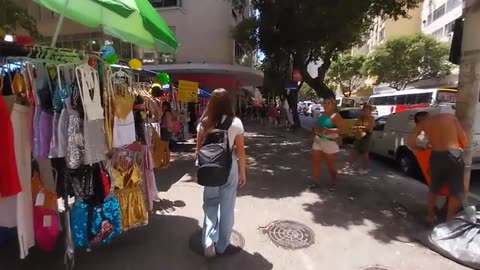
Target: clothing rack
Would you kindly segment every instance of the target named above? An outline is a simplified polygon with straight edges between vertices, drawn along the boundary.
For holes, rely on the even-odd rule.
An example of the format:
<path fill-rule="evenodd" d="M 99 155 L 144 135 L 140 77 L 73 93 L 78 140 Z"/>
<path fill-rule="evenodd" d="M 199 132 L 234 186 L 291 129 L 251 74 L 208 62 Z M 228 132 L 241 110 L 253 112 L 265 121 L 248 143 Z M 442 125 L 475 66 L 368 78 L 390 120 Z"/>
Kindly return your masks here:
<path fill-rule="evenodd" d="M 22 68 L 24 62 L 42 60 L 46 63 L 61 64 L 77 64 L 86 63 L 89 59 L 93 59 L 104 62 L 98 52 L 76 50 L 56 48 L 45 46 L 31 45 L 23 46 L 13 43 L 0 41 L 0 59 L 3 59 L 7 65 L 17 65 Z M 64 263 L 67 270 L 72 270 L 75 265 L 75 247 L 72 238 L 72 234 L 70 220 L 70 213 L 71 207 L 69 203 L 69 194 L 65 191 L 62 195 L 64 211 L 61 213 L 63 217 L 63 230 L 65 234 L 65 246 Z M 140 160 L 143 152 L 145 149 L 142 144 L 135 143 L 126 147 L 120 148 L 115 150 L 122 152 L 123 151 L 128 152 L 128 155 L 133 157 L 135 161 Z M 134 93 L 145 96 L 148 92 L 147 84 L 143 83 L 135 83 L 134 87 L 128 89 Z M 64 191 L 68 190 L 68 181 L 64 181 Z M 105 68 L 112 70 L 110 66 L 106 66 Z M 120 67 L 120 71 L 124 70 Z M 0 65 L 1 70 L 2 65 Z"/>

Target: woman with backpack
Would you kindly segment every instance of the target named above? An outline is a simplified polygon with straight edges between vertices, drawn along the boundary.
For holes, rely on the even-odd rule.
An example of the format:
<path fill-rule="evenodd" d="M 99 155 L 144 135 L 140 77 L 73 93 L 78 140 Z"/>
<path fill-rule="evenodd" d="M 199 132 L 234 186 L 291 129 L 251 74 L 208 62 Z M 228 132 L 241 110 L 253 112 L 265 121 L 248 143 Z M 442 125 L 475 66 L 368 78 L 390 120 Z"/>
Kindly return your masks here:
<path fill-rule="evenodd" d="M 205 216 L 204 220 L 202 236 L 202 244 L 204 248 L 204 255 L 209 258 L 226 253 L 230 247 L 230 237 L 233 229 L 235 204 L 237 192 L 237 188 L 245 186 L 246 182 L 246 158 L 244 140 L 244 131 L 242 121 L 234 115 L 233 106 L 229 93 L 223 89 L 217 89 L 212 94 L 203 115 L 200 120 L 196 150 L 197 156 L 197 165 L 202 162 L 201 158 L 203 153 L 201 151 L 207 143 L 206 140 L 212 132 L 221 129 L 225 130 L 228 138 L 228 151 L 230 164 L 228 164 L 229 170 L 225 176 L 226 183 L 220 186 L 211 186 L 205 185 L 203 207 Z M 200 176 L 204 176 L 199 173 L 201 167 L 196 171 L 200 185 Z"/>

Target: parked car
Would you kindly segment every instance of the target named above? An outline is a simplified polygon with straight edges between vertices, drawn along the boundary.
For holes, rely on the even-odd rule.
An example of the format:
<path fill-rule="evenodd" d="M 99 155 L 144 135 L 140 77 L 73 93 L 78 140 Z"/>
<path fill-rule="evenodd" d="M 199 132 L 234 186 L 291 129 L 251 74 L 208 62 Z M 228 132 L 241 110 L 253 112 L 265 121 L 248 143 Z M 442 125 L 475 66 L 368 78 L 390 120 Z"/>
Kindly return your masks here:
<path fill-rule="evenodd" d="M 315 104 L 311 106 L 310 111 L 311 109 L 311 113 L 310 115 L 315 119 L 319 117 L 324 111 L 324 109 L 322 105 L 318 104 Z"/>
<path fill-rule="evenodd" d="M 420 172 L 419 166 L 413 153 L 407 145 L 409 137 L 415 127 L 414 116 L 417 112 L 426 111 L 431 114 L 440 113 L 454 113 L 453 106 L 438 106 L 436 107 L 422 108 L 404 111 L 399 113 L 386 116 L 382 116 L 376 119 L 376 125 L 373 130 L 372 135 L 371 153 L 390 159 L 395 161 L 400 171 L 406 175 L 411 176 L 417 176 Z M 426 146 L 428 142 L 425 136 L 422 133 L 417 139 L 417 144 L 424 147 Z"/>
<path fill-rule="evenodd" d="M 339 113 L 344 120 L 344 126 L 345 130 L 343 134 L 341 135 L 343 139 L 354 139 L 355 135 L 353 128 L 358 118 L 361 114 L 362 112 L 362 108 L 354 107 L 350 108 L 344 108 L 339 110 Z"/>

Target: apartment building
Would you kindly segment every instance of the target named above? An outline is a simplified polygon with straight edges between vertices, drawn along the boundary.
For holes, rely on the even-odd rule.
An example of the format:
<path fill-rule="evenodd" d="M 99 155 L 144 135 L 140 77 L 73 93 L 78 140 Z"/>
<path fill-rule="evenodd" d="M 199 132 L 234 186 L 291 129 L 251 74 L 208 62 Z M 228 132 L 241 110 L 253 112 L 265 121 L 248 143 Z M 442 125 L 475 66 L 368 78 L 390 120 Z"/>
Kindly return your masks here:
<path fill-rule="evenodd" d="M 410 11 L 407 18 L 401 18 L 398 20 L 391 19 L 387 19 L 380 17 L 375 18 L 371 29 L 369 34 L 366 38 L 365 43 L 361 46 L 353 49 L 353 53 L 367 54 L 384 41 L 390 39 L 402 36 L 409 35 L 421 32 L 422 18 L 422 8 L 421 6 L 417 8 Z"/>
<path fill-rule="evenodd" d="M 163 53 L 150 49 L 144 49 L 104 34 L 102 29 L 96 29 L 88 28 L 65 18 L 56 46 L 61 48 L 90 49 L 98 52 L 104 43 L 112 44 L 120 58 L 126 60 L 137 58 L 143 61 L 145 69 L 150 69 L 155 71 L 168 72 L 175 80 L 184 79 L 199 82 L 202 88 L 211 89 L 221 87 L 231 90 L 237 90 L 245 87 L 260 86 L 263 82 L 263 73 L 255 70 L 253 66 L 257 63 L 256 55 L 246 54 L 235 42 L 232 37 L 232 28 L 243 19 L 254 14 L 253 8 L 249 7 L 241 14 L 232 9 L 231 1 L 225 0 L 149 0 L 170 27 L 175 34 L 180 46 L 174 54 Z M 26 7 L 31 15 L 36 18 L 39 31 L 43 38 L 36 43 L 50 45 L 60 15 L 40 6 L 31 0 L 17 0 L 22 6 Z"/>
<path fill-rule="evenodd" d="M 453 29 L 455 20 L 462 16 L 463 12 L 463 0 L 428 0 L 423 3 L 422 18 L 422 30 L 424 33 L 433 35 L 438 41 L 449 42 L 453 36 Z"/>

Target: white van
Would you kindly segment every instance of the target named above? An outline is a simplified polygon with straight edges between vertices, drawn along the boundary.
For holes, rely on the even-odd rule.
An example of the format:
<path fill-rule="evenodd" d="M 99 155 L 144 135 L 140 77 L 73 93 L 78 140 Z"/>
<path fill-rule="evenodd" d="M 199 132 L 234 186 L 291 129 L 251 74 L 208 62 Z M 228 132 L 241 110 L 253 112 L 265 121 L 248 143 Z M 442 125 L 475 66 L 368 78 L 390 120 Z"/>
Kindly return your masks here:
<path fill-rule="evenodd" d="M 371 153 L 397 161 L 400 171 L 407 175 L 414 175 L 418 173 L 419 168 L 416 159 L 413 154 L 407 146 L 409 137 L 415 127 L 414 116 L 417 112 L 426 111 L 431 114 L 440 113 L 455 113 L 453 105 L 446 105 L 442 106 L 437 106 L 426 108 L 422 108 L 404 111 L 399 113 L 380 117 L 376 119 L 376 125 L 372 133 L 372 138 Z M 477 130 L 474 140 L 473 149 L 472 170 L 480 170 L 480 137 Z M 426 145 L 427 141 L 424 137 L 420 136 L 417 142 L 420 145 Z"/>
<path fill-rule="evenodd" d="M 351 98 L 339 97 L 340 98 L 336 98 L 337 107 L 355 107 L 357 103 L 355 99 Z"/>

